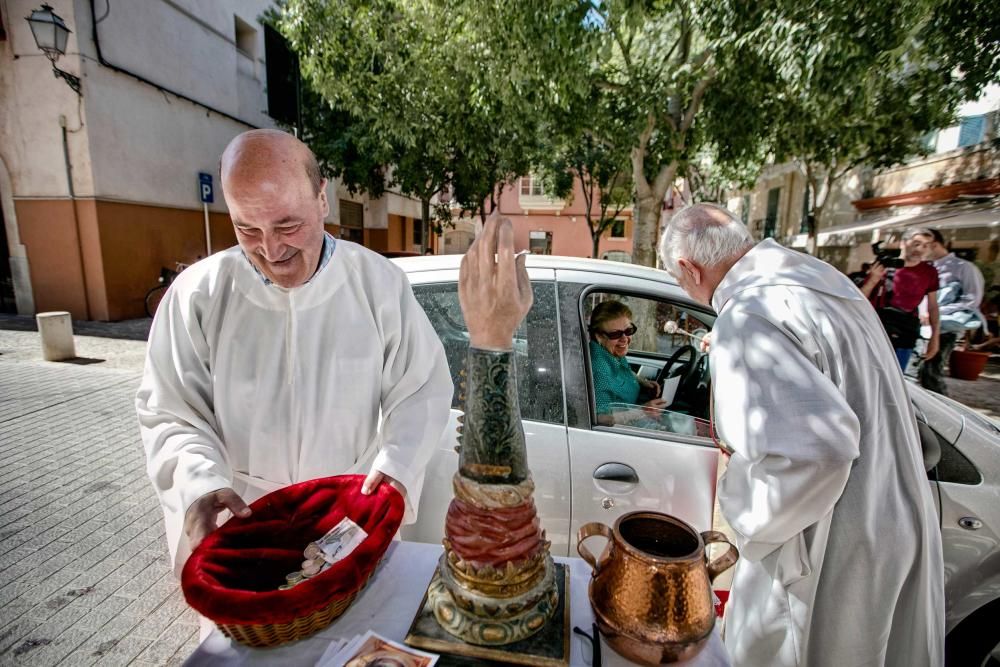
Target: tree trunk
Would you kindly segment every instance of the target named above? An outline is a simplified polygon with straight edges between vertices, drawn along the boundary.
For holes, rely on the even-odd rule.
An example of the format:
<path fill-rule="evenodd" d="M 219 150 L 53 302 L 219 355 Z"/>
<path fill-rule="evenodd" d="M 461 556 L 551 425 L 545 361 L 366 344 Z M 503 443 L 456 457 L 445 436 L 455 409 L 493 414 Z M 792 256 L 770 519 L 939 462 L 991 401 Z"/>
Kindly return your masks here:
<path fill-rule="evenodd" d="M 632 263 L 643 266 L 656 267 L 656 261 L 659 223 L 662 206 L 662 196 L 658 200 L 651 192 L 649 196 L 639 198 L 637 215 L 635 219 L 633 245 Z"/>
<path fill-rule="evenodd" d="M 817 206 L 814 198 L 814 203 L 810 210 L 812 219 L 809 224 L 808 234 L 806 248 L 806 252 L 813 256 L 818 257 L 818 231 L 820 216 L 823 210 L 823 206 Z"/>
<path fill-rule="evenodd" d="M 810 193 L 812 186 L 807 176 L 804 193 L 805 201 L 804 209 L 807 213 L 806 226 L 807 237 L 806 244 L 806 252 L 811 255 L 816 256 L 817 254 L 818 236 L 817 231 L 818 223 L 816 215 L 816 196 L 814 192 L 810 201 Z"/>
<path fill-rule="evenodd" d="M 421 198 L 421 223 L 423 228 L 422 243 L 419 252 L 423 255 L 430 246 L 430 202 L 429 198 Z"/>
<path fill-rule="evenodd" d="M 592 258 L 598 258 L 599 252 L 600 233 L 595 233 L 593 227 L 591 227 L 592 245 Z"/>
<path fill-rule="evenodd" d="M 632 263 L 655 268 L 660 217 L 665 194 L 672 185 L 676 175 L 677 165 L 676 161 L 660 166 L 656 177 L 651 184 L 645 176 L 646 145 L 654 127 L 653 120 L 651 116 L 647 127 L 640 139 L 640 145 L 632 149 L 631 160 L 637 208 L 635 212 Z"/>

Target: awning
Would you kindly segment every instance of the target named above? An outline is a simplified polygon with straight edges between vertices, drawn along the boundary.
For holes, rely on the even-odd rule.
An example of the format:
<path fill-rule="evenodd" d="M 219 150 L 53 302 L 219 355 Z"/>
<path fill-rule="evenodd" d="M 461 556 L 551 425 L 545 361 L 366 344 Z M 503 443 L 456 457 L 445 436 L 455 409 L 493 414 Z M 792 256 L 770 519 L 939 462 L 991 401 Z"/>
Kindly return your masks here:
<path fill-rule="evenodd" d="M 913 207 L 913 210 L 891 214 L 884 211 L 871 215 L 863 215 L 852 223 L 823 229 L 818 233 L 818 246 L 851 246 L 877 238 L 888 232 L 892 232 L 910 227 L 931 227 L 939 230 L 969 228 L 982 228 L 987 231 L 1000 230 L 1000 201 L 994 200 L 981 203 L 970 203 L 964 202 L 950 205 L 929 207 Z M 800 234 L 793 241 L 792 246 L 805 245 L 805 234 Z"/>

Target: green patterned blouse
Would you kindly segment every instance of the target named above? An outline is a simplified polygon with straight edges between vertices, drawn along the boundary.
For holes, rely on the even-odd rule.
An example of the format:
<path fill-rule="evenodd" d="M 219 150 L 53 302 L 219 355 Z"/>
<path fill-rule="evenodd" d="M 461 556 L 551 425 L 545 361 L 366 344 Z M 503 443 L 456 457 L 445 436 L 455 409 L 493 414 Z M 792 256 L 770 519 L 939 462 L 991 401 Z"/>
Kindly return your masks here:
<path fill-rule="evenodd" d="M 598 343 L 590 340 L 591 359 L 597 414 L 609 414 L 611 410 L 611 403 L 618 403 L 636 404 L 640 391 L 640 387 L 637 377 L 630 367 L 626 358 L 614 356 Z"/>

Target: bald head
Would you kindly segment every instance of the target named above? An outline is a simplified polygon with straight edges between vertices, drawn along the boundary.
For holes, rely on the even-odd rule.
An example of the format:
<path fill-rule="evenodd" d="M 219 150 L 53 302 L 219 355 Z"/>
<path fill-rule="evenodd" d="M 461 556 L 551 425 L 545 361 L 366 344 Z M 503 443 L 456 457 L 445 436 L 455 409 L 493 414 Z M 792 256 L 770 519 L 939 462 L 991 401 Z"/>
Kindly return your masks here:
<path fill-rule="evenodd" d="M 244 132 L 233 139 L 222 154 L 220 170 L 224 190 L 228 181 L 249 178 L 254 181 L 262 171 L 267 172 L 278 170 L 288 173 L 301 169 L 313 189 L 313 194 L 318 195 L 323 185 L 323 179 L 315 155 L 305 144 L 287 132 L 269 129 L 260 129 Z"/>
<path fill-rule="evenodd" d="M 664 231 L 659 248 L 660 255 L 665 267 L 691 296 L 702 303 L 709 303 L 715 288 L 730 267 L 754 245 L 753 239 L 746 227 L 729 210 L 714 204 L 701 203 L 686 207 L 674 215 Z"/>

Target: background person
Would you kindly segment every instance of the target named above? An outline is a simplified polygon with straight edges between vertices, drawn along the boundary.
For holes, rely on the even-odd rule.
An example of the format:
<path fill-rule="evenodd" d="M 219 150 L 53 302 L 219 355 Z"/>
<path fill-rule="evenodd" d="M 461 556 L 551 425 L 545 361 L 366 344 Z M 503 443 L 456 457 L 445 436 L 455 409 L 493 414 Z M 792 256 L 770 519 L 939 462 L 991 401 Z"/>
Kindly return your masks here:
<path fill-rule="evenodd" d="M 311 150 L 291 135 L 273 130 L 254 130 L 235 137 L 221 159 L 221 183 L 239 245 L 190 266 L 173 282 L 157 312 L 150 334 L 145 368 L 136 403 L 149 475 L 164 510 L 170 556 L 178 572 L 192 549 L 216 527 L 222 510 L 249 517 L 247 504 L 267 492 L 298 481 L 342 473 L 368 473 L 362 492 L 369 492 L 383 480 L 396 485 L 406 497 L 406 522 L 414 521 L 425 468 L 447 425 L 453 388 L 442 345 L 399 268 L 374 252 L 324 233 L 323 221 L 329 210 L 323 179 Z"/>
<path fill-rule="evenodd" d="M 906 370 L 908 363 L 920 334 L 919 306 L 926 296 L 928 318 L 931 334 L 924 358 L 931 359 L 939 352 L 939 320 L 936 294 L 938 287 L 938 275 L 936 269 L 928 262 L 924 261 L 933 238 L 929 229 L 911 228 L 904 231 L 902 245 L 904 263 L 902 267 L 889 270 L 876 260 L 860 289 L 873 304 L 891 341 L 902 370 Z"/>
<path fill-rule="evenodd" d="M 873 665 L 940 666 L 944 658 L 944 592 L 941 535 L 923 464 L 915 416 L 894 355 L 877 315 L 853 283 L 830 265 L 767 240 L 756 245 L 745 226 L 724 208 L 700 203 L 675 213 L 661 240 L 660 258 L 689 296 L 717 311 L 710 349 L 717 434 L 733 453 L 717 488 L 721 511 L 735 532 L 740 554 L 726 611 L 724 640 L 734 665 Z"/>
<path fill-rule="evenodd" d="M 931 260 L 939 275 L 939 288 L 938 301 L 941 324 L 940 347 L 939 354 L 925 361 L 919 369 L 919 380 L 922 387 L 943 395 L 949 395 L 944 377 L 944 369 L 959 337 L 967 331 L 982 326 L 982 320 L 979 310 L 984 293 L 984 277 L 974 264 L 960 258 L 948 250 L 940 231 L 932 228 L 927 258 Z"/>

